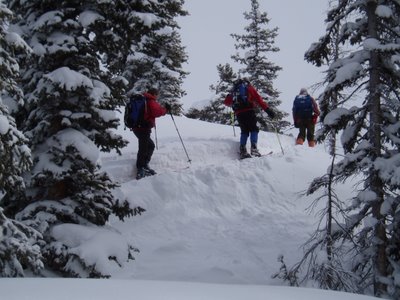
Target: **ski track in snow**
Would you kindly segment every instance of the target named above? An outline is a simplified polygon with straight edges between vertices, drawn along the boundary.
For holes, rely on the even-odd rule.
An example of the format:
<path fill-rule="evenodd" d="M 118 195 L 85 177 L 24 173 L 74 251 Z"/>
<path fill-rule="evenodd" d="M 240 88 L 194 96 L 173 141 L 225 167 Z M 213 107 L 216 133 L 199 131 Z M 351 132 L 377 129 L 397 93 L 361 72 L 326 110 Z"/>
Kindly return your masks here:
<path fill-rule="evenodd" d="M 315 166 L 315 172 L 309 172 L 310 166 L 301 167 L 303 158 L 308 155 L 326 158 L 325 152 L 316 150 L 319 146 L 311 150 L 306 147 L 294 147 L 292 137 L 281 136 L 280 140 L 285 152 L 283 156 L 275 134 L 260 132 L 259 147 L 261 154 L 273 151 L 271 155 L 243 160 L 237 160 L 238 137 L 224 136 L 224 133 L 206 137 L 200 136 L 186 137 L 184 141 L 192 163 L 189 164 L 179 138 L 175 137 L 158 138 L 158 149 L 154 152 L 151 165 L 159 174 L 135 181 L 136 141 L 134 137 L 122 156 L 104 155 L 101 166 L 121 185 L 121 190 L 132 205 L 142 207 L 147 210 L 141 215 L 120 222 L 116 219 L 111 221 L 118 230 L 127 236 L 128 240 L 140 250 L 135 261 L 112 276 L 116 278 L 125 278 L 223 283 L 266 284 L 280 284 L 270 277 L 279 270 L 278 255 L 283 254 L 288 265 L 295 263 L 301 256 L 300 247 L 315 227 L 315 218 L 306 213 L 305 209 L 311 202 L 300 195 L 304 188 L 304 175 L 310 180 L 324 172 L 325 164 Z M 295 179 L 302 175 L 301 181 Z M 304 162 L 310 161 L 308 157 Z"/>

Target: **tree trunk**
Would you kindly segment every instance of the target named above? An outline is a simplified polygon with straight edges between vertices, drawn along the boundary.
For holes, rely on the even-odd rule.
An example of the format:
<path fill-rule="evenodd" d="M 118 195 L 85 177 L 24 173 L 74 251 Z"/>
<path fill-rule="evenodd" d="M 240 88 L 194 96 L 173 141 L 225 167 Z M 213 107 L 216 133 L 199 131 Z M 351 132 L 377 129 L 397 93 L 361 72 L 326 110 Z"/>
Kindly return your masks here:
<path fill-rule="evenodd" d="M 375 250 L 373 261 L 374 275 L 374 292 L 376 296 L 381 296 L 386 294 L 387 287 L 380 278 L 388 276 L 388 262 L 386 252 L 387 239 L 385 229 L 385 219 L 381 212 L 381 208 L 384 198 L 384 188 L 383 183 L 379 176 L 378 171 L 372 166 L 369 171 L 369 180 L 367 181 L 371 190 L 375 193 L 376 197 L 375 201 L 372 207 L 372 215 L 378 221 L 374 229 L 373 246 Z M 368 107 L 370 117 L 369 134 L 369 140 L 372 146 L 371 159 L 373 161 L 381 155 L 381 141 L 380 137 L 382 117 L 381 115 L 380 98 L 381 98 L 379 86 L 380 82 L 379 57 L 378 52 L 370 51 L 370 66 L 369 92 Z M 377 17 L 375 13 L 377 5 L 376 1 L 369 1 L 367 6 L 368 26 L 369 37 L 378 39 L 377 24 Z"/>

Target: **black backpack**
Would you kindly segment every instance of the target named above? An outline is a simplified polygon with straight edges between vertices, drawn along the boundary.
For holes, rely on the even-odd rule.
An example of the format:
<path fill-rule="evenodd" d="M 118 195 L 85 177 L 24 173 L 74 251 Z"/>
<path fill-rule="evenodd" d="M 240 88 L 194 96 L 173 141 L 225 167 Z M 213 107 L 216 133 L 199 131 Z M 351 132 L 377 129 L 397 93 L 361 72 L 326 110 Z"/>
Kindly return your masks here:
<path fill-rule="evenodd" d="M 236 83 L 232 91 L 232 96 L 233 100 L 232 107 L 234 111 L 239 110 L 237 109 L 242 109 L 246 108 L 251 107 L 251 103 L 248 100 L 248 82 L 244 81 L 239 81 L 241 82 Z"/>
<path fill-rule="evenodd" d="M 147 127 L 149 123 L 144 120 L 144 115 L 147 108 L 147 101 L 146 97 L 140 94 L 136 94 L 131 97 L 125 106 L 124 121 L 126 127 L 131 129 L 134 128 L 140 128 Z"/>
<path fill-rule="evenodd" d="M 297 95 L 294 101 L 293 108 L 294 115 L 299 118 L 304 119 L 308 119 L 312 118 L 313 114 L 313 106 L 311 96 L 307 95 Z"/>

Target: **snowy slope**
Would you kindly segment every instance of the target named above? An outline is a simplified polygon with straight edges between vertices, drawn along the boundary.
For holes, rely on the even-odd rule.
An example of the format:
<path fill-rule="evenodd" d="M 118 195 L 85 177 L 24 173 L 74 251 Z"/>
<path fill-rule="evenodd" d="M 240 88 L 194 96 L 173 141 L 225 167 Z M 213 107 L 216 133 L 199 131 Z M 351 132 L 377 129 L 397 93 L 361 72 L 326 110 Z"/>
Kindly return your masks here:
<path fill-rule="evenodd" d="M 261 132 L 259 138 L 259 148 L 262 153 L 273 151 L 272 155 L 240 161 L 237 156 L 239 128 L 234 136 L 232 127 L 212 124 L 180 117 L 174 117 L 192 163 L 189 163 L 170 116 L 166 116 L 158 120 L 157 137 L 159 149 L 155 151 L 151 165 L 160 174 L 139 181 L 133 180 L 137 141 L 129 131 L 119 131 L 131 141 L 121 157 L 110 155 L 103 156 L 103 166 L 120 183 L 129 201 L 146 209 L 144 214 L 121 223 L 113 223 L 141 252 L 136 257 L 136 261 L 113 275 L 118 278 L 190 281 L 215 283 L 276 284 L 270 277 L 280 268 L 276 258 L 282 253 L 289 264 L 297 262 L 301 255 L 299 248 L 315 227 L 315 218 L 305 211 L 314 198 L 306 198 L 301 195 L 313 178 L 323 173 L 329 164 L 329 158 L 322 145 L 312 148 L 293 145 L 293 137 L 278 136 L 284 150 L 283 156 L 276 134 Z"/>
<path fill-rule="evenodd" d="M 102 168 L 121 183 L 120 196 L 123 192 L 129 201 L 146 209 L 144 214 L 128 219 L 124 223 L 114 218 L 110 223 L 141 251 L 133 262 L 127 263 L 121 268 L 110 268 L 113 280 L 63 279 L 57 278 L 0 279 L 1 299 L 14 300 L 28 299 L 33 300 L 67 299 L 82 300 L 140 299 L 158 300 L 219 299 L 313 300 L 322 299 L 365 300 L 377 298 L 350 294 L 311 289 L 283 287 L 283 283 L 270 278 L 280 267 L 277 261 L 278 255 L 283 254 L 288 265 L 298 261 L 302 254 L 300 247 L 315 227 L 316 218 L 304 210 L 315 199 L 302 196 L 302 192 L 314 177 L 323 174 L 329 163 L 329 158 L 322 144 L 312 149 L 305 146 L 293 146 L 294 137 L 278 136 L 285 153 L 283 155 L 275 133 L 260 133 L 259 146 L 262 153 L 274 152 L 268 156 L 240 161 L 236 158 L 238 145 L 238 128 L 234 138 L 232 127 L 212 124 L 179 117 L 175 119 L 191 160 L 190 165 L 170 116 L 158 119 L 157 139 L 159 149 L 155 151 L 151 165 L 160 174 L 138 181 L 133 179 L 137 142 L 132 133 L 121 128 L 118 132 L 132 141 L 122 152 L 122 157 L 115 154 L 102 154 Z M 107 248 L 123 248 L 124 244 L 115 239 L 95 235 L 95 239 L 88 239 L 93 251 L 100 252 Z M 348 196 L 350 189 L 344 186 L 337 193 Z"/>
<path fill-rule="evenodd" d="M 133 299 L 144 300 L 294 300 L 338 300 L 377 300 L 378 298 L 313 289 L 244 285 L 224 285 L 193 283 L 127 280 L 56 279 L 0 279 L 1 299 L 12 300 L 106 300 L 129 300 Z"/>

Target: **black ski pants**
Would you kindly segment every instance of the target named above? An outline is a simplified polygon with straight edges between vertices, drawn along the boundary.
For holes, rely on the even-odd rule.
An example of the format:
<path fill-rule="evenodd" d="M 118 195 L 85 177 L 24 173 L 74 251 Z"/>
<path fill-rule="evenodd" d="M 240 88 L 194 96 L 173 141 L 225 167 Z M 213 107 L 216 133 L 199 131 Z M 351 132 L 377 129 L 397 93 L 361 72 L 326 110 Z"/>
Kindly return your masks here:
<path fill-rule="evenodd" d="M 137 156 L 136 167 L 139 169 L 147 166 L 149 163 L 153 154 L 155 147 L 155 145 L 151 138 L 151 129 L 137 129 L 139 130 L 134 130 L 134 133 L 138 139 L 138 151 Z"/>
<path fill-rule="evenodd" d="M 241 131 L 240 145 L 246 145 L 247 140 L 250 134 L 250 140 L 252 144 L 257 144 L 258 139 L 258 135 L 259 129 L 257 125 L 257 119 L 255 111 L 253 109 L 238 113 L 237 118 Z"/>
<path fill-rule="evenodd" d="M 314 139 L 315 125 L 311 118 L 310 119 L 306 118 L 308 119 L 300 119 L 297 124 L 299 129 L 298 139 L 301 138 L 304 142 L 307 138 L 308 141 L 313 141 Z"/>

